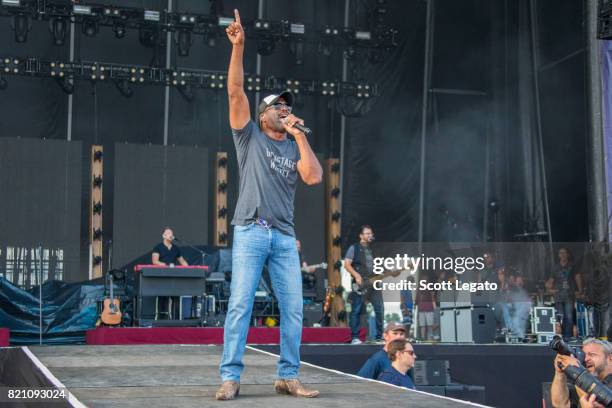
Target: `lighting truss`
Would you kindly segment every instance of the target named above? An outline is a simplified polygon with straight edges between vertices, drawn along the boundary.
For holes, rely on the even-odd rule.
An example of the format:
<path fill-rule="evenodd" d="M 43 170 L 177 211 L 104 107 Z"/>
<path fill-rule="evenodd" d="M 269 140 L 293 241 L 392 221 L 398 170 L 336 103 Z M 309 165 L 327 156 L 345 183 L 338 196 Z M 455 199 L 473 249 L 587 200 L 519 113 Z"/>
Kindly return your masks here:
<path fill-rule="evenodd" d="M 48 20 L 55 17 L 62 17 L 80 24 L 94 22 L 100 26 L 116 27 L 118 22 L 127 29 L 138 29 L 144 26 L 156 26 L 159 30 L 167 32 L 186 30 L 198 35 L 214 35 L 223 36 L 225 28 L 234 20 L 228 17 L 195 13 L 162 11 L 116 5 L 86 4 L 76 4 L 68 0 L 0 0 L 0 16 L 26 15 L 37 20 Z M 242 23 L 247 37 L 257 39 L 264 38 L 278 42 L 295 40 L 317 44 L 323 41 L 332 46 L 373 48 L 388 50 L 396 47 L 398 31 L 390 28 L 378 27 L 373 30 L 365 30 L 336 26 L 317 26 L 295 21 L 275 21 L 252 19 L 243 19 Z"/>
<path fill-rule="evenodd" d="M 178 88 L 195 88 L 206 89 L 214 91 L 225 90 L 227 79 L 227 72 L 223 71 L 201 70 L 177 68 L 164 69 L 146 66 L 127 65 L 101 62 L 71 62 L 44 60 L 36 58 L 22 58 L 11 56 L 0 56 L 0 75 L 8 76 L 15 75 L 53 78 L 57 79 L 122 82 L 137 85 L 147 85 L 170 86 Z M 298 95 L 319 95 L 327 97 L 341 97 L 346 96 L 364 99 L 372 98 L 378 96 L 378 89 L 375 84 L 354 82 L 343 82 L 335 80 L 308 80 L 257 75 L 245 73 L 244 86 L 246 92 L 256 92 L 265 91 L 270 92 L 288 90 Z"/>

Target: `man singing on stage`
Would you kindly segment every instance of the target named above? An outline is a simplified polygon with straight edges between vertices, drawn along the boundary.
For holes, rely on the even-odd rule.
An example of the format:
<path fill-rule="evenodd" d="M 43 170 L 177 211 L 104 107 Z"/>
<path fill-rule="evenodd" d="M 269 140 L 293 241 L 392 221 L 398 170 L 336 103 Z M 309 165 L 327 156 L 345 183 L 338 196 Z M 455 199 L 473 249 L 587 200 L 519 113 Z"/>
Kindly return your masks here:
<path fill-rule="evenodd" d="M 235 9 L 235 21 L 226 28 L 228 38 L 233 45 L 228 73 L 229 118 L 237 154 L 240 176 L 239 197 L 232 223 L 234 227 L 231 292 L 224 330 L 224 348 L 220 371 L 223 383 L 215 395 L 217 400 L 230 400 L 239 394 L 240 376 L 244 366 L 242 362 L 256 288 L 260 280 L 263 266 L 266 262 L 280 309 L 281 317 L 280 357 L 277 368 L 278 379 L 273 383 L 277 393 L 306 397 L 317 397 L 320 392 L 305 388 L 298 379 L 303 308 L 301 275 L 293 222 L 294 197 L 298 174 L 307 185 L 321 183 L 322 169 L 305 136 L 295 125 L 304 125 L 303 121 L 292 114 L 293 95 L 288 92 L 265 97 L 258 108 L 257 125 L 250 117 L 249 103 L 244 90 L 243 58 L 245 37 L 238 11 Z M 293 136 L 294 140 L 288 138 L 287 133 Z"/>

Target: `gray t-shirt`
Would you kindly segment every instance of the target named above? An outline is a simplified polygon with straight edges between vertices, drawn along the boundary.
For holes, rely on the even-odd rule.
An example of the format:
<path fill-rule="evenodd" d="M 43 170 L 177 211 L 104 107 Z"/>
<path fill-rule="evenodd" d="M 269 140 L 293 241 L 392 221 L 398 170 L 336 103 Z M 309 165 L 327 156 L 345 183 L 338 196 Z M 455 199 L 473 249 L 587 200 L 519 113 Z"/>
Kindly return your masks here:
<path fill-rule="evenodd" d="M 277 141 L 267 137 L 251 119 L 244 128 L 240 130 L 232 129 L 239 167 L 240 180 L 239 187 L 239 196 L 232 223 L 234 225 L 247 225 L 260 216 L 281 232 L 288 235 L 295 236 L 293 219 L 295 190 L 297 182 L 297 163 L 300 158 L 298 146 L 294 140 Z"/>

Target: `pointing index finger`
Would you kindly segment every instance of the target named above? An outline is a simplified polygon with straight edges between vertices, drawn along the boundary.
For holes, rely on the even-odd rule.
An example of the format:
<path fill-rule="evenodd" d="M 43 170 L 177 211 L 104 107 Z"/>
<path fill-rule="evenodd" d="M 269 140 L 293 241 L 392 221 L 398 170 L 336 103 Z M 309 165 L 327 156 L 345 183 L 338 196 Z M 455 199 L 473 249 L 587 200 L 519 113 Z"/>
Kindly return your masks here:
<path fill-rule="evenodd" d="M 241 24 L 241 21 L 238 9 L 234 9 L 235 21 L 236 22 L 239 24 Z"/>

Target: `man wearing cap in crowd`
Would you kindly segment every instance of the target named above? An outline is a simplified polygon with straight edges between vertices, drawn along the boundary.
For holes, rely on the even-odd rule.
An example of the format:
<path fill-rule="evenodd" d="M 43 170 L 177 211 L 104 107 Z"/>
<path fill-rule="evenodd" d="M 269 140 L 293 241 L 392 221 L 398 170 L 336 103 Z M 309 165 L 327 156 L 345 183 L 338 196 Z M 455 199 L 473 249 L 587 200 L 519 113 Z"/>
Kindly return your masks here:
<path fill-rule="evenodd" d="M 377 379 L 382 372 L 391 367 L 391 362 L 388 356 L 388 347 L 391 342 L 397 339 L 405 339 L 406 333 L 405 328 L 402 324 L 395 322 L 391 322 L 386 325 L 383 335 L 384 344 L 383 348 L 372 355 L 365 363 L 358 372 L 357 375 L 366 378 Z M 410 376 L 412 376 L 412 372 L 410 372 Z"/>
<path fill-rule="evenodd" d="M 232 46 L 227 82 L 229 105 L 229 119 L 237 154 L 240 179 L 238 200 L 233 219 L 234 230 L 232 252 L 232 270 L 231 293 L 224 329 L 224 347 L 220 370 L 223 383 L 215 395 L 218 400 L 231 400 L 239 394 L 240 376 L 244 367 L 242 362 L 256 289 L 260 280 L 263 266 L 267 264 L 273 287 L 279 303 L 281 317 L 280 332 L 280 356 L 274 388 L 277 393 L 306 397 L 317 397 L 319 392 L 305 387 L 298 379 L 303 307 L 301 274 L 293 221 L 294 198 L 298 175 L 309 186 L 322 181 L 322 169 L 305 136 L 294 124 L 304 124 L 303 120 L 292 114 L 293 96 L 288 92 L 266 96 L 258 107 L 257 124 L 251 119 L 248 99 L 244 90 L 243 54 L 245 37 L 239 14 L 235 9 L 235 21 L 227 27 L 226 32 Z M 294 140 L 288 139 L 287 134 L 292 135 Z"/>

